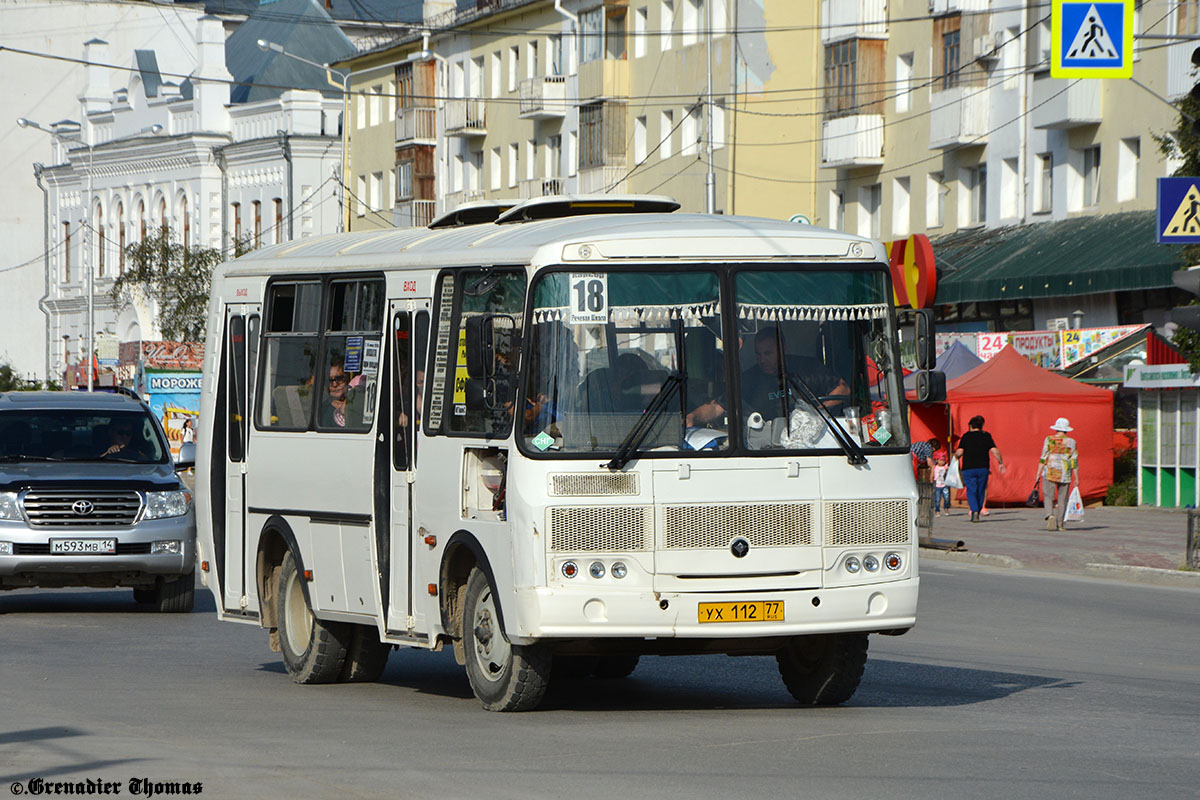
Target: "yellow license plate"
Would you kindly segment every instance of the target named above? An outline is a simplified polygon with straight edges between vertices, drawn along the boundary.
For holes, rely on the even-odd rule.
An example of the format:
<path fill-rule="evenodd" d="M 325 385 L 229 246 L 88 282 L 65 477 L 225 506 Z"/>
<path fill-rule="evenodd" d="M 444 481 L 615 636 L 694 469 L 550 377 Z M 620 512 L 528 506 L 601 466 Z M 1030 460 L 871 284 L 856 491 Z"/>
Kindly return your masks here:
<path fill-rule="evenodd" d="M 698 623 L 734 623 L 784 621 L 784 601 L 750 601 L 743 602 L 698 603 Z"/>

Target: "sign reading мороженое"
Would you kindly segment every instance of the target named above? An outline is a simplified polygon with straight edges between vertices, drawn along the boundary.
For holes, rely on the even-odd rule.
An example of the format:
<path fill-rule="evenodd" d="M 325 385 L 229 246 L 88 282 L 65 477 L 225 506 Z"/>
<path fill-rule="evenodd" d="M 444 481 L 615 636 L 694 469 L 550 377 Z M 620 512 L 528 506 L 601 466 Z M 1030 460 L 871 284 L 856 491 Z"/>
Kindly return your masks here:
<path fill-rule="evenodd" d="M 148 391 L 152 393 L 166 392 L 183 393 L 201 393 L 201 373 L 177 373 L 175 374 L 152 374 L 148 376 Z"/>

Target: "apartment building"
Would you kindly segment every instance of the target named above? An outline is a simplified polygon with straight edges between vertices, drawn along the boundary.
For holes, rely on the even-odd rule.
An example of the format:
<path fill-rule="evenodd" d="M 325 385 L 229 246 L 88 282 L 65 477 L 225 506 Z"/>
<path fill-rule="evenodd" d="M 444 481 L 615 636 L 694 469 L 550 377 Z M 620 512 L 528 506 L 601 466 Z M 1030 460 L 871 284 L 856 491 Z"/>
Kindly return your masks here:
<path fill-rule="evenodd" d="M 822 224 L 886 240 L 922 233 L 931 237 L 939 264 L 938 306 L 944 329 L 983 330 L 1045 329 L 1073 317 L 1087 327 L 1144 322 L 1164 323 L 1172 303 L 1170 273 L 1180 265 L 1172 250 L 1154 244 L 1155 179 L 1172 171 L 1153 139 L 1174 128 L 1178 114 L 1163 100 L 1185 94 L 1192 85 L 1180 60 L 1190 54 L 1192 43 L 1169 44 L 1161 37 L 1195 27 L 1195 4 L 1148 0 L 1138 4 L 1134 32 L 1160 38 L 1137 39 L 1133 80 L 1054 80 L 1050 75 L 1050 2 L 997 3 L 986 0 L 826 0 L 822 4 L 825 98 L 821 168 Z"/>
<path fill-rule="evenodd" d="M 687 210 L 783 217 L 817 215 L 815 173 L 820 142 L 821 106 L 817 6 L 774 0 L 497 0 L 463 10 L 440 12 L 389 44 L 341 63 L 350 73 L 350 183 L 359 201 L 349 224 L 353 228 L 427 224 L 433 216 L 474 200 L 517 200 L 562 193 L 654 193 L 675 196 Z"/>

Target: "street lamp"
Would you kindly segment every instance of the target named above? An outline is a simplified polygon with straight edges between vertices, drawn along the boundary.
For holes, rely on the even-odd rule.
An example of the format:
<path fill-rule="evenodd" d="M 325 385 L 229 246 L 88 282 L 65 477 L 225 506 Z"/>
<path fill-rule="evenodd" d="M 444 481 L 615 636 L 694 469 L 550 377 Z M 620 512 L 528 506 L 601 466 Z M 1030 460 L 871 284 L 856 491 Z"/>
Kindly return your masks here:
<path fill-rule="evenodd" d="M 87 147 L 89 155 L 87 177 L 87 196 L 85 201 L 84 254 L 85 281 L 87 297 L 86 357 L 87 388 L 90 393 L 94 387 L 93 365 L 94 353 L 94 308 L 93 267 L 91 261 L 91 207 L 93 192 L 94 154 L 94 144 L 90 141 L 84 141 L 82 137 L 82 128 L 76 123 L 72 124 L 70 134 L 57 129 L 61 124 L 48 128 L 26 118 L 22 117 L 16 120 L 18 127 L 35 129 L 53 137 L 60 142 L 73 142 Z M 155 135 L 163 129 L 162 124 L 153 124 L 133 133 L 107 140 L 111 143 L 133 138 L 146 134 Z"/>
<path fill-rule="evenodd" d="M 341 88 L 343 97 L 342 138 L 343 149 L 342 154 L 343 173 L 341 190 L 343 211 L 339 219 L 339 228 L 345 230 L 346 211 L 347 207 L 345 197 L 346 183 L 349 179 L 348 150 L 349 120 L 348 84 L 351 74 L 350 70 L 334 70 L 328 63 L 322 64 L 287 51 L 280 44 L 263 39 L 257 39 L 257 47 L 265 52 L 273 52 L 324 71 L 329 84 L 335 87 L 339 85 L 332 80 L 334 75 L 341 77 Z M 289 207 L 289 217 L 292 212 Z"/>

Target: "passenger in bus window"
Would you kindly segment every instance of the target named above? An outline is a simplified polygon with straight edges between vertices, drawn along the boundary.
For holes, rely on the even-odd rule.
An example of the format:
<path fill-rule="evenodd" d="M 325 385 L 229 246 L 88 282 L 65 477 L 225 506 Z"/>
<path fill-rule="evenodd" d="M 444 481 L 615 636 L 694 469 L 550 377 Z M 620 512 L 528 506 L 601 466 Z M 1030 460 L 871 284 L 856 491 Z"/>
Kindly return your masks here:
<path fill-rule="evenodd" d="M 788 409 L 791 404 L 784 401 L 792 392 L 781 379 L 778 347 L 779 331 L 772 325 L 758 331 L 754 340 L 755 365 L 742 372 L 741 382 L 743 413 L 757 412 L 768 419 L 786 416 L 785 403 Z M 793 357 L 789 355 L 785 369 L 800 378 L 820 397 L 849 396 L 850 390 L 846 382 L 823 364 L 818 357 L 810 356 Z M 840 404 L 838 400 L 825 400 L 825 406 Z"/>
<path fill-rule="evenodd" d="M 685 337 L 685 363 L 687 367 L 687 400 L 690 410 L 685 419 L 686 427 L 708 427 L 725 428 L 725 388 L 723 365 L 715 334 L 707 328 L 702 327 L 688 332 Z"/>
<path fill-rule="evenodd" d="M 321 426 L 332 427 L 347 427 L 348 415 L 352 426 L 358 425 L 352 409 L 353 395 L 351 389 L 351 376 L 345 372 L 342 359 L 335 357 L 329 369 L 328 386 L 328 403 L 322 406 L 321 417 Z"/>

